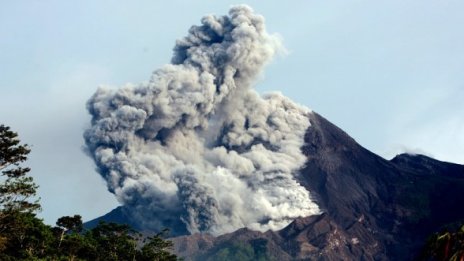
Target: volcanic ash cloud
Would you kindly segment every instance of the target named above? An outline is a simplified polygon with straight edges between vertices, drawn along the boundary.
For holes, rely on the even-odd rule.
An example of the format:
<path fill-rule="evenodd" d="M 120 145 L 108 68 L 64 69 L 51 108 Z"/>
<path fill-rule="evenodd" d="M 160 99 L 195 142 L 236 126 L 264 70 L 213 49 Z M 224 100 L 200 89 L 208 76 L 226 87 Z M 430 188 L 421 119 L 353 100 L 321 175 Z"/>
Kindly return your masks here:
<path fill-rule="evenodd" d="M 171 63 L 155 71 L 148 83 L 126 86 L 116 90 L 99 88 L 86 105 L 92 117 L 91 127 L 84 134 L 86 145 L 109 189 L 130 212 L 134 220 L 146 229 L 171 228 L 175 234 L 202 232 L 218 235 L 244 227 L 262 231 L 270 229 L 274 230 L 282 228 L 295 218 L 320 213 L 319 207 L 311 200 L 310 193 L 296 181 L 295 177 L 306 159 L 300 150 L 305 132 L 309 125 L 308 115 L 311 111 L 276 93 L 262 97 L 251 88 L 265 65 L 281 47 L 278 38 L 266 32 L 263 17 L 254 13 L 252 9 L 246 6 L 232 7 L 227 16 L 218 17 L 210 15 L 203 18 L 200 26 L 192 26 L 187 36 L 176 42 Z"/>

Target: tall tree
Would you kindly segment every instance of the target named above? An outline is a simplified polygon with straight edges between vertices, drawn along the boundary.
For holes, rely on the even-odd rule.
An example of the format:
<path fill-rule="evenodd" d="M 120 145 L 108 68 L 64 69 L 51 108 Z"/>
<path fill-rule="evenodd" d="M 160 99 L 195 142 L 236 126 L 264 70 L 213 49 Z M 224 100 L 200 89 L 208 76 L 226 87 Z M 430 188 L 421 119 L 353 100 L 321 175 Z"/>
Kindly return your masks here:
<path fill-rule="evenodd" d="M 20 144 L 17 133 L 11 131 L 9 127 L 0 124 L 0 164 L 1 178 L 2 182 L 0 184 L 0 219 L 1 219 L 10 214 L 14 214 L 16 212 L 29 213 L 33 213 L 40 209 L 40 205 L 37 200 L 31 200 L 36 194 L 38 186 L 34 183 L 33 178 L 27 175 L 30 170 L 28 167 L 21 167 L 20 164 L 26 160 L 30 150 L 27 144 Z"/>
<path fill-rule="evenodd" d="M 17 134 L 4 125 L 0 125 L 0 260 L 106 260 L 137 260 L 141 261 L 148 260 L 169 261 L 178 259 L 170 251 L 172 243 L 161 238 L 162 233 L 143 241 L 141 234 L 133 230 L 129 226 L 111 223 L 102 223 L 90 230 L 84 231 L 81 215 L 67 216 L 59 218 L 57 222 L 57 227 L 51 227 L 43 223 L 41 219 L 37 218 L 36 213 L 40 208 L 40 204 L 35 197 L 38 186 L 34 183 L 33 178 L 27 175 L 30 169 L 20 165 L 26 160 L 30 150 L 27 144 L 21 144 Z"/>
<path fill-rule="evenodd" d="M 64 216 L 58 219 L 56 223 L 58 227 L 57 229 L 61 230 L 60 235 L 59 244 L 57 245 L 59 249 L 64 238 L 64 234 L 67 232 L 80 233 L 83 229 L 82 217 L 79 215 L 74 215 L 73 217 L 69 216 Z"/>
<path fill-rule="evenodd" d="M 161 261 L 174 261 L 179 260 L 176 255 L 172 253 L 173 242 L 168 240 L 162 239 L 170 232 L 166 229 L 161 232 L 157 234 L 152 237 L 148 237 L 144 239 L 144 244 L 141 248 L 140 253 L 137 260 L 146 261 L 150 261 L 154 260 Z"/>
<path fill-rule="evenodd" d="M 90 236 L 94 242 L 93 244 L 98 251 L 98 256 L 93 260 L 134 260 L 137 253 L 137 244 L 136 231 L 132 230 L 128 225 L 101 222 L 98 226 L 91 230 L 87 236 Z"/>
<path fill-rule="evenodd" d="M 0 125 L 0 219 L 0 249 L 4 249 L 9 245 L 14 244 L 20 247 L 23 245 L 29 222 L 22 222 L 31 218 L 35 218 L 35 212 L 41 208 L 38 199 L 34 199 L 38 186 L 34 183 L 33 178 L 27 175 L 30 169 L 19 165 L 26 160 L 30 150 L 27 144 L 21 144 L 17 134 L 4 125 Z"/>

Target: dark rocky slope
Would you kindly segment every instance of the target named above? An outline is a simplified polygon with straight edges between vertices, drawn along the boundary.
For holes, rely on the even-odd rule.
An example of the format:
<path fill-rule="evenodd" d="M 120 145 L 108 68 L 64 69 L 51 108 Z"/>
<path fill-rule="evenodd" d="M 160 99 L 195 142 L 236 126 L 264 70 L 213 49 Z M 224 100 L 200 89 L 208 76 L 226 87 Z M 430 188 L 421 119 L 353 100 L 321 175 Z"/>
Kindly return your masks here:
<path fill-rule="evenodd" d="M 403 154 L 396 157 L 392 161 L 387 161 L 360 146 L 344 132 L 315 113 L 311 119 L 312 127 L 308 129 L 304 151 L 308 158 L 308 163 L 302 173 L 301 180 L 309 190 L 317 193 L 320 205 L 324 208 L 329 216 L 348 233 L 360 240 L 359 246 L 369 251 L 364 251 L 365 257 L 377 259 L 383 258 L 408 260 L 412 258 L 427 236 L 444 224 L 464 218 L 464 166 L 442 162 L 424 156 Z M 363 222 L 355 222 L 362 217 Z M 357 224 L 354 230 L 352 224 Z"/>
<path fill-rule="evenodd" d="M 313 195 L 324 212 L 323 215 L 299 218 L 281 231 L 262 233 L 245 229 L 217 237 L 199 234 L 174 238 L 176 252 L 187 260 L 211 260 L 247 254 L 255 259 L 278 260 L 411 260 L 417 255 L 427 236 L 447 223 L 464 221 L 464 166 L 435 160 L 426 156 L 402 154 L 388 161 L 367 150 L 358 144 L 343 131 L 319 115 L 315 113 L 310 116 L 311 126 L 306 133 L 303 151 L 308 159 L 298 179 Z M 120 208 L 105 219 L 120 222 L 128 217 Z"/>
<path fill-rule="evenodd" d="M 275 253 L 276 260 L 411 260 L 416 256 L 428 235 L 439 229 L 442 225 L 464 219 L 464 166 L 456 164 L 441 162 L 424 156 L 403 154 L 388 161 L 363 148 L 344 132 L 316 113 L 310 119 L 311 125 L 305 137 L 306 145 L 302 148 L 308 160 L 299 178 L 300 182 L 310 190 L 325 213 L 320 216 L 300 218 L 281 231 L 262 233 L 246 230 L 242 230 L 216 238 L 209 238 L 207 246 L 197 247 L 195 243 L 200 238 L 208 236 L 195 235 L 196 240 L 190 240 L 190 236 L 175 239 L 177 252 L 191 259 L 203 260 L 207 257 L 214 257 L 219 250 L 238 240 L 249 242 L 252 247 L 258 238 L 267 243 L 267 251 Z"/>

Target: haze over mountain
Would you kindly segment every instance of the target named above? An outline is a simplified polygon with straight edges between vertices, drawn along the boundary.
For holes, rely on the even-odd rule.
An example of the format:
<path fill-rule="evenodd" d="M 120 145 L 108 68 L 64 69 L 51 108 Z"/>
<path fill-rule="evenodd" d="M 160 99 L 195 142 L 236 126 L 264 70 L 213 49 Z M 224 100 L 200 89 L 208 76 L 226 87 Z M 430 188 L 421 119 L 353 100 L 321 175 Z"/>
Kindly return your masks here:
<path fill-rule="evenodd" d="M 279 37 L 268 34 L 262 17 L 245 5 L 230 9 L 229 16 L 204 16 L 201 26 L 192 26 L 187 37 L 177 41 L 171 63 L 155 71 L 148 83 L 129 85 L 117 90 L 99 89 L 87 104 L 93 124 L 84 134 L 88 153 L 94 160 L 109 189 L 123 206 L 100 219 L 125 222 L 147 231 L 156 231 L 168 226 L 174 235 L 195 235 L 176 238 L 176 252 L 193 259 L 213 258 L 223 248 L 238 240 L 249 243 L 255 249 L 258 245 L 269 256 L 282 260 L 299 259 L 356 260 L 407 259 L 413 257 L 426 236 L 441 226 L 464 218 L 464 166 L 440 162 L 424 156 L 404 154 L 388 161 L 364 149 L 345 133 L 317 114 L 277 93 L 261 97 L 252 88 L 263 68 L 280 48 Z"/>

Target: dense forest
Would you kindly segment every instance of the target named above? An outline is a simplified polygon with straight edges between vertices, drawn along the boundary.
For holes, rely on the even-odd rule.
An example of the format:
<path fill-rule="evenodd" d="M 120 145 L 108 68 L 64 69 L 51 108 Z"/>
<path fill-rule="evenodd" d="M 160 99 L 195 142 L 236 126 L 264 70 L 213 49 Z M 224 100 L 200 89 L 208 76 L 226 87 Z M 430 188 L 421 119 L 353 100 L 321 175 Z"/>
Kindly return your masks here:
<path fill-rule="evenodd" d="M 164 239 L 168 231 L 163 231 L 150 237 L 141 234 L 126 225 L 102 222 L 94 228 L 89 230 L 84 230 L 81 215 L 65 216 L 58 219 L 55 226 L 46 225 L 36 214 L 42 209 L 36 192 L 38 187 L 31 176 L 29 176 L 30 168 L 22 166 L 31 150 L 27 144 L 21 144 L 18 134 L 11 130 L 8 126 L 0 125 L 0 260 L 177 260 L 176 256 L 171 253 L 172 242 Z"/>

